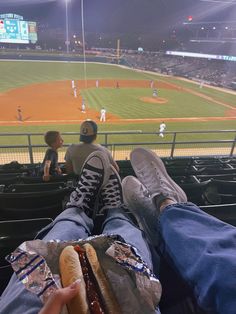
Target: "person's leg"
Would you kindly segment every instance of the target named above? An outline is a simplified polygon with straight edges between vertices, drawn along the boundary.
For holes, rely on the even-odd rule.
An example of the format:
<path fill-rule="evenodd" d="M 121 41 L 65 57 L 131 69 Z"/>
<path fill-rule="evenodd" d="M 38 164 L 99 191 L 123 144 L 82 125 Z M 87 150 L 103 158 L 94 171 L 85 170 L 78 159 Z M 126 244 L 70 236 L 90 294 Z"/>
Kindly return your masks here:
<path fill-rule="evenodd" d="M 65 240 L 72 240 L 86 237 L 91 234 L 93 227 L 93 220 L 86 215 L 93 211 L 92 210 L 98 193 L 101 186 L 107 182 L 110 173 L 104 173 L 104 167 L 107 161 L 103 156 L 101 152 L 93 152 L 87 159 L 83 167 L 80 180 L 76 189 L 70 196 L 70 200 L 67 204 L 68 208 L 56 218 L 54 222 L 42 230 L 37 237 L 46 241 L 54 239 Z M 3 293 L 0 300 L 0 314 L 12 314 L 27 313 L 37 314 L 42 306 L 40 299 L 35 295 L 27 291 L 22 283 L 17 279 L 14 273 L 7 287 Z"/>
<path fill-rule="evenodd" d="M 136 226 L 122 208 L 113 208 L 108 211 L 107 216 L 105 221 L 103 224 L 103 234 L 109 234 L 107 235 L 115 234 L 120 235 L 125 241 L 127 243 L 135 247 L 144 261 L 148 265 L 150 269 L 153 269 L 152 257 L 148 243 L 145 235 L 143 231 Z"/>
<path fill-rule="evenodd" d="M 163 208 L 160 217 L 160 232 L 163 239 L 161 250 L 164 255 L 192 288 L 199 304 L 204 309 L 213 313 L 235 313 L 236 305 L 236 228 L 221 221 L 205 213 L 192 203 L 187 204 L 171 204 Z"/>
<path fill-rule="evenodd" d="M 193 289 L 198 302 L 201 307 L 209 313 L 235 313 L 236 303 L 236 287 L 234 278 L 236 278 L 236 228 L 224 223 L 200 210 L 196 205 L 190 203 L 186 203 L 186 195 L 168 175 L 162 162 L 153 152 L 143 149 L 135 149 L 131 155 L 131 163 L 137 176 L 141 182 L 134 178 L 130 177 L 126 180 L 123 188 L 126 201 L 129 205 L 135 199 L 137 203 L 145 203 L 146 209 L 142 212 L 145 217 L 151 224 L 141 224 L 141 226 L 151 234 L 157 232 L 158 219 L 160 214 L 160 224 L 159 226 L 162 239 L 161 249 L 164 254 L 171 262 L 173 266 L 190 285 Z M 130 182 L 132 183 L 132 192 L 128 193 Z M 134 210 L 137 218 L 143 214 Z M 149 190 L 149 195 L 143 192 Z M 151 200 L 152 206 L 149 206 Z"/>
<path fill-rule="evenodd" d="M 40 231 L 36 238 L 41 239 L 45 241 L 56 240 L 75 240 L 88 237 L 91 233 L 93 228 L 93 221 L 86 215 L 82 209 L 78 208 L 68 208 L 55 219 L 55 221 Z M 13 274 L 9 282 L 0 299 L 0 313 L 3 314 L 20 314 L 18 313 L 34 314 L 39 312 L 42 306 L 42 303 L 38 297 L 34 294 L 26 290 L 22 282 L 19 281 L 15 274 Z"/>
<path fill-rule="evenodd" d="M 121 236 L 125 241 L 127 243 L 135 247 L 138 251 L 140 255 L 150 268 L 153 269 L 152 262 L 152 258 L 147 240 L 145 235 L 143 231 L 138 228 L 132 221 L 130 217 L 125 212 L 122 208 L 123 204 L 123 197 L 122 192 L 121 181 L 119 175 L 113 166 L 111 166 L 112 172 L 110 176 L 109 180 L 106 186 L 102 189 L 101 194 L 103 202 L 103 208 L 99 211 L 106 212 L 106 218 L 103 224 L 102 229 L 102 234 L 116 234 Z"/>

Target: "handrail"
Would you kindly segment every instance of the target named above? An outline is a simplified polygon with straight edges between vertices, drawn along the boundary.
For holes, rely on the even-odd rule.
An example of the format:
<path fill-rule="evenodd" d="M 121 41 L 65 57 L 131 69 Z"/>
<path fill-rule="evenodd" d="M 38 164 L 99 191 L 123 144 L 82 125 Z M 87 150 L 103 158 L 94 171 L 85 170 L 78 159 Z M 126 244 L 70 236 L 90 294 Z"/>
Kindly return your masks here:
<path fill-rule="evenodd" d="M 129 130 L 127 131 L 98 132 L 98 136 L 104 136 L 103 140 L 100 138 L 99 142 L 104 146 L 111 150 L 113 156 L 117 158 L 118 154 L 122 159 L 122 151 L 126 153 L 137 146 L 150 146 L 161 154 L 166 157 L 173 157 L 177 155 L 182 157 L 190 155 L 185 155 L 187 150 L 195 156 L 210 155 L 233 156 L 236 148 L 236 130 L 227 130 L 173 131 L 168 131 L 164 132 L 165 138 L 156 138 L 161 133 L 157 132 L 145 132 L 141 130 Z M 16 160 L 22 163 L 28 163 L 41 162 L 43 152 L 44 154 L 43 148 L 47 148 L 46 144 L 42 144 L 44 133 L 0 133 L 0 162 L 1 164 Z M 74 143 L 79 139 L 80 132 L 61 132 L 65 141 L 64 148 L 60 149 L 59 154 L 61 155 L 65 153 L 65 149 L 70 145 L 69 141 L 66 141 L 67 136 L 76 136 Z M 11 140 L 13 144 L 1 145 L 1 138 L 8 137 L 25 137 L 24 144 L 18 144 L 19 142 Z M 127 136 L 132 135 L 132 142 L 124 141 L 125 136 Z M 202 134 L 210 135 L 210 139 L 206 139 Z M 41 139 L 36 139 L 35 136 L 41 136 Z M 204 152 L 200 154 L 199 150 L 204 150 Z M 197 136 L 193 140 L 193 135 Z M 201 140 L 197 135 L 201 135 Z M 213 144 L 214 150 L 211 148 Z M 25 159 L 22 158 L 23 154 Z"/>

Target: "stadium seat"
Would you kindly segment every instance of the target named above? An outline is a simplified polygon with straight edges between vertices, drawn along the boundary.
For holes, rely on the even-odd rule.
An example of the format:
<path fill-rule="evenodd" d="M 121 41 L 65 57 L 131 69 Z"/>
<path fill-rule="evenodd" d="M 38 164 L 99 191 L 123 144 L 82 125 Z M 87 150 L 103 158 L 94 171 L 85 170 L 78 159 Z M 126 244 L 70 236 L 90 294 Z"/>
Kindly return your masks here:
<path fill-rule="evenodd" d="M 5 188 L 4 192 L 10 193 L 29 192 L 33 192 L 48 191 L 57 189 L 61 189 L 66 187 L 66 183 L 64 182 L 51 182 L 49 183 L 43 183 L 25 184 L 14 184 L 10 185 L 6 188 Z"/>
<path fill-rule="evenodd" d="M 169 157 L 166 157 L 162 158 L 162 159 L 166 167 L 169 166 L 179 166 L 181 165 L 183 166 L 190 165 L 188 166 L 192 165 L 194 158 L 195 157 L 181 157 L 177 158 Z"/>
<path fill-rule="evenodd" d="M 212 182 L 217 188 L 219 193 L 230 194 L 235 194 L 236 196 L 236 181 L 227 180 L 223 180 L 213 179 Z"/>
<path fill-rule="evenodd" d="M 5 261 L 5 256 L 10 253 L 18 246 L 24 241 L 34 239 L 38 231 L 53 221 L 49 218 L 38 218 L 40 219 L 16 220 L 0 221 L 0 279 L 1 277 L 0 286 L 0 296 L 9 280 L 12 273 L 12 269 L 10 265 Z"/>
<path fill-rule="evenodd" d="M 181 187 L 185 192 L 189 201 L 194 203 L 199 206 L 199 205 L 214 204 L 219 204 L 221 200 L 218 194 L 217 190 L 212 183 L 210 179 L 208 181 L 197 183 L 180 184 Z"/>
<path fill-rule="evenodd" d="M 209 214 L 214 216 L 219 219 L 236 227 L 236 203 L 232 203 L 228 204 L 210 205 L 200 206 L 200 207 L 202 210 Z"/>
<path fill-rule="evenodd" d="M 20 182 L 25 184 L 40 183 L 46 183 L 43 180 L 42 176 L 21 176 L 20 178 Z M 73 174 L 69 174 L 69 175 L 58 176 L 52 177 L 50 179 L 50 183 L 53 182 L 66 182 L 71 180 L 78 179 L 78 176 Z"/>
<path fill-rule="evenodd" d="M 64 188 L 48 191 L 35 192 L 7 193 L 0 193 L 0 220 L 17 219 L 23 219 L 44 217 L 48 217 L 53 218 L 61 212 L 63 208 L 63 201 L 65 197 L 71 192 L 71 188 L 66 187 Z"/>
<path fill-rule="evenodd" d="M 4 174 L 0 174 L 0 185 L 7 185 L 17 183 L 21 180 L 20 179 L 21 173 L 8 173 Z"/>
<path fill-rule="evenodd" d="M 135 174 L 133 168 L 132 168 L 130 160 L 118 160 L 117 163 L 119 167 L 120 171 L 119 172 L 120 176 L 122 179 L 127 176 L 130 175 L 134 175 L 135 177 Z"/>
<path fill-rule="evenodd" d="M 236 173 L 230 173 L 228 174 L 205 174 L 195 175 L 195 182 L 199 182 L 206 181 L 211 179 L 214 180 L 231 181 L 236 181 Z"/>

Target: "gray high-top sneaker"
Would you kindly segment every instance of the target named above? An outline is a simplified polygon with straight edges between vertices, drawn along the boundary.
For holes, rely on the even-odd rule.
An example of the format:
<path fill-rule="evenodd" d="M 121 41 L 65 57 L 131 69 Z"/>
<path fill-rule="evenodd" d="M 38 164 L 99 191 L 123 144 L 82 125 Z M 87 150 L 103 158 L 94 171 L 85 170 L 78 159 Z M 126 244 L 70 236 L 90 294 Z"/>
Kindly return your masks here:
<path fill-rule="evenodd" d="M 142 148 L 136 148 L 131 152 L 130 157 L 131 164 L 137 177 L 141 183 L 145 186 L 150 193 L 152 198 L 156 205 L 158 210 L 160 208 L 160 204 L 166 199 L 169 199 L 177 203 L 187 202 L 187 197 L 184 191 L 172 180 L 168 174 L 162 161 L 155 153 L 150 150 Z"/>
<path fill-rule="evenodd" d="M 132 176 L 128 176 L 123 179 L 122 184 L 124 203 L 127 207 L 132 213 L 135 217 L 141 230 L 143 230 L 145 233 L 149 242 L 153 245 L 158 245 L 158 215 L 159 217 L 158 211 L 155 206 L 152 200 L 151 196 L 149 192 L 143 184 L 136 178 Z"/>

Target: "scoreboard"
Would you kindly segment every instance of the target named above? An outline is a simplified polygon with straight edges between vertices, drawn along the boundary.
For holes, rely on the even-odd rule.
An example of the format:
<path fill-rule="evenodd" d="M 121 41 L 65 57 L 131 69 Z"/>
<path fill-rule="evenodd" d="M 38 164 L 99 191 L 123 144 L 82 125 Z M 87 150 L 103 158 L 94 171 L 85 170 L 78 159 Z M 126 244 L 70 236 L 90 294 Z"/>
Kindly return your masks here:
<path fill-rule="evenodd" d="M 19 15 L 10 13 L 8 14 L 0 14 L 0 43 L 20 43 L 24 44 L 35 43 L 37 42 L 37 29 L 36 22 L 26 21 L 24 21 L 23 17 Z"/>

